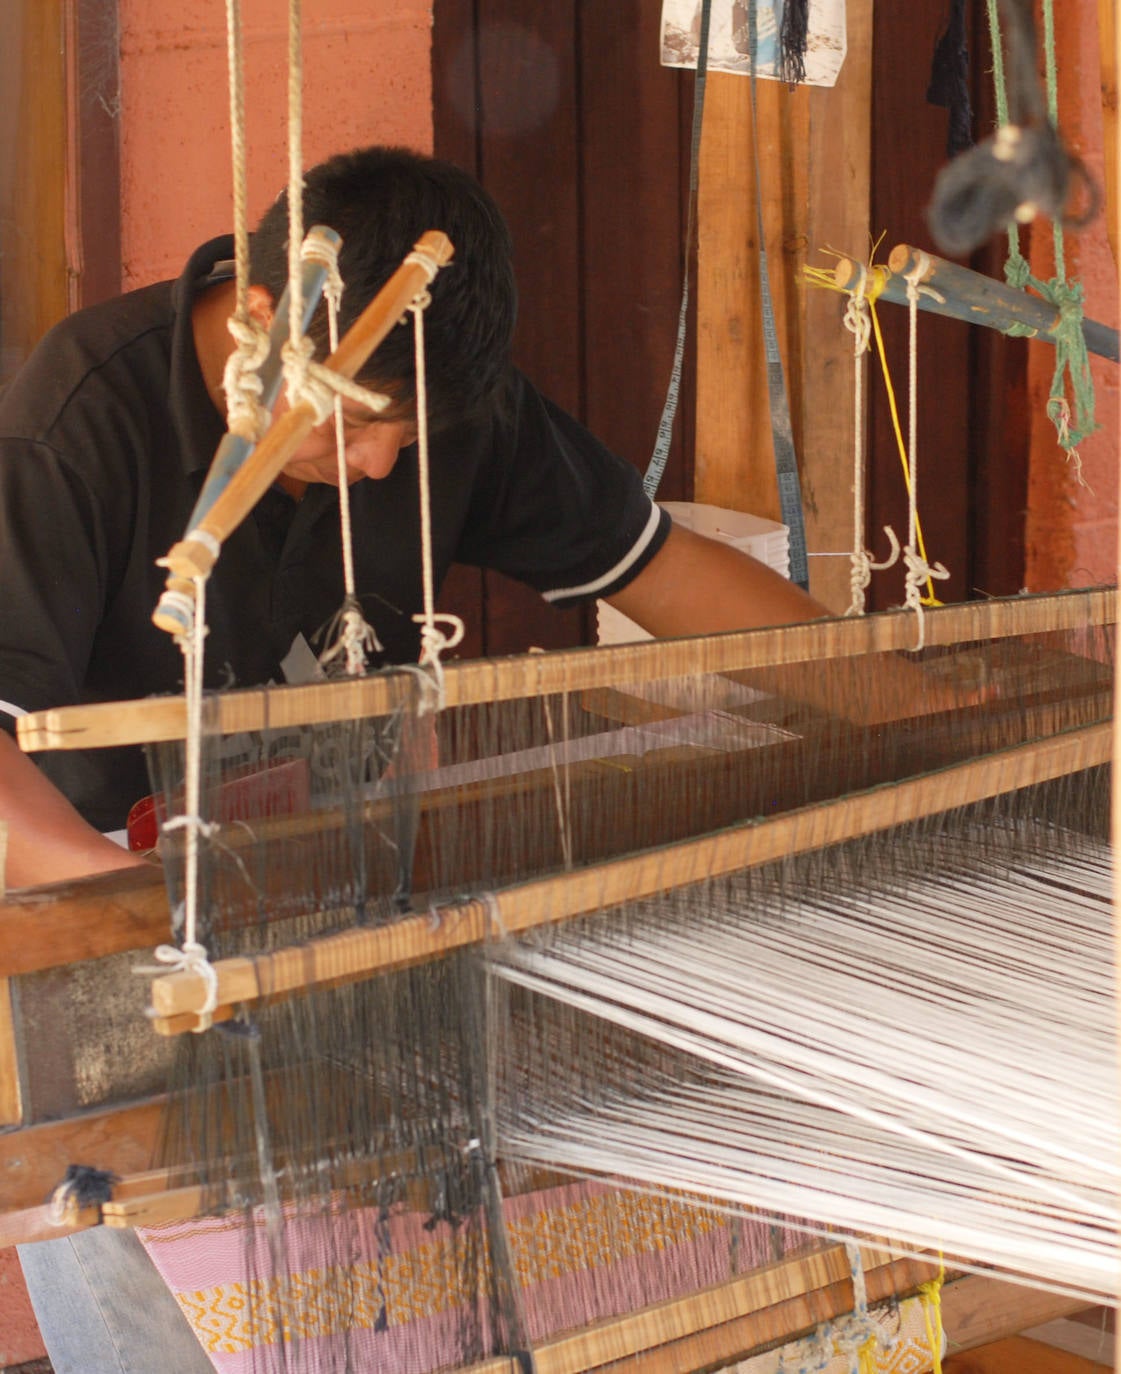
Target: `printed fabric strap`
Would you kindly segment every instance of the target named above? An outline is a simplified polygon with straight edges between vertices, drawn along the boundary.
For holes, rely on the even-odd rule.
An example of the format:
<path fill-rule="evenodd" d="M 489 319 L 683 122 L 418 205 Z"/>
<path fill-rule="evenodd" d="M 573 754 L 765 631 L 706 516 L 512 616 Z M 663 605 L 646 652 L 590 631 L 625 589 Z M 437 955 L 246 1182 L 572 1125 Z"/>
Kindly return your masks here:
<path fill-rule="evenodd" d="M 755 167 L 757 229 L 759 244 L 761 305 L 771 427 L 781 518 L 789 531 L 790 579 L 804 589 L 808 589 L 808 561 L 802 499 L 785 375 L 777 337 L 764 231 L 758 134 L 756 62 L 758 47 L 757 0 L 748 0 L 748 13 L 753 152 Z"/>

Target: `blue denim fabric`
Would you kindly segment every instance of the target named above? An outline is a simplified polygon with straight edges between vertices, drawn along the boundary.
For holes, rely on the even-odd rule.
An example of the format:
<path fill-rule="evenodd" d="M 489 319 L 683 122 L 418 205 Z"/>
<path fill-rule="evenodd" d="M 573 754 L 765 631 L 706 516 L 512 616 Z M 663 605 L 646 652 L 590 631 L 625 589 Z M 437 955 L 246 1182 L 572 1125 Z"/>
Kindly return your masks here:
<path fill-rule="evenodd" d="M 133 1232 L 97 1227 L 65 1237 L 19 1247 L 19 1255 L 31 1300 L 55 1374 L 213 1374 L 213 1368 L 172 1295 Z"/>

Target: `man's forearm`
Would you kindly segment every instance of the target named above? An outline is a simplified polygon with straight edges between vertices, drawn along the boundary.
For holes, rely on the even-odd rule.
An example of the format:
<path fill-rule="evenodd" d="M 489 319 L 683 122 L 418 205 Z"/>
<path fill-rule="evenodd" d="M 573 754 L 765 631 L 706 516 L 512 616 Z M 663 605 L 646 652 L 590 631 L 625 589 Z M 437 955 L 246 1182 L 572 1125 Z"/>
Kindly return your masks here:
<path fill-rule="evenodd" d="M 830 612 L 806 593 L 761 562 L 729 546 L 674 525 L 665 544 L 636 578 L 608 601 L 656 637 L 695 635 L 800 622 L 827 616 Z"/>
<path fill-rule="evenodd" d="M 139 855 L 129 853 L 89 825 L 6 733 L 0 732 L 0 817 L 8 826 L 6 886 L 17 887 L 52 882 L 131 866 L 145 862 Z"/>

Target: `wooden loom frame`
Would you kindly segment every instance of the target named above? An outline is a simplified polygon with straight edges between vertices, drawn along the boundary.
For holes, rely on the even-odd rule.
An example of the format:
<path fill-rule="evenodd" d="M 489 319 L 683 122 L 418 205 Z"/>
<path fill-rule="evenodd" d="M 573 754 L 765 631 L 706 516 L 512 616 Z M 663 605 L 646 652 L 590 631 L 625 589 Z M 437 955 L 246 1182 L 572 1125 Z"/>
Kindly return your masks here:
<path fill-rule="evenodd" d="M 774 1265 L 699 1294 L 548 1341 L 535 1355 L 538 1370 L 564 1374 L 631 1361 L 628 1367 L 668 1371 L 716 1354 L 731 1360 L 765 1345 L 781 1343 L 852 1307 L 847 1258 L 839 1247 Z M 728 672 L 906 649 L 914 637 L 912 617 L 899 612 L 692 640 L 446 666 L 448 704 L 462 704 L 550 692 L 594 690 L 640 674 L 668 675 L 667 658 L 683 671 Z M 810 849 L 960 803 L 964 783 L 979 797 L 1109 759 L 1109 726 L 1099 726 L 947 770 L 939 785 L 919 779 L 755 823 L 681 848 L 682 882 L 713 871 L 715 861 L 736 867 L 801 848 Z M 17 893 L 0 909 L 0 977 L 71 962 L 73 957 L 142 947 L 166 934 L 167 906 L 159 873 L 111 874 L 83 882 Z M 0 1160 L 11 1176 L 29 1153 L 43 1163 L 35 1182 L 60 1178 L 62 1161 L 78 1158 L 86 1140 L 103 1141 L 122 1126 L 130 1136 L 132 1160 L 116 1206 L 72 1217 L 72 1229 L 110 1219 L 135 1225 L 156 1219 L 161 1199 L 181 1214 L 157 1178 L 137 1168 L 138 1152 L 154 1137 L 158 1103 L 89 1114 L 85 1132 L 80 1119 L 28 1128 L 0 1139 Z M 949 607 L 927 614 L 927 644 L 934 646 L 1107 624 L 1115 621 L 1116 593 L 1106 590 Z M 217 729 L 232 730 L 379 713 L 392 704 L 394 673 L 369 679 L 263 693 L 244 692 L 211 699 Z M 38 713 L 20 721 L 23 746 L 89 747 L 109 720 L 108 744 L 180 736 L 185 718 L 180 698 L 138 703 L 128 712 L 102 706 Z M 428 917 L 370 933 L 399 960 L 411 963 L 489 934 L 491 915 L 473 902 L 440 927 L 457 932 L 451 941 L 432 931 Z M 913 1288 L 933 1275 L 933 1266 L 917 1260 L 891 1260 L 870 1250 L 865 1258 L 872 1301 Z M 641 857 L 588 870 L 582 910 L 633 894 Z M 510 931 L 531 926 L 545 880 L 512 891 L 501 918 Z M 55 1235 L 40 1204 L 6 1218 L 0 1240 Z M 514 1370 L 514 1362 L 498 1358 L 478 1367 L 478 1374 Z M 1077 1310 L 1084 1302 L 1059 1298 L 1055 1314 Z M 93 908 L 100 928 L 91 939 Z"/>

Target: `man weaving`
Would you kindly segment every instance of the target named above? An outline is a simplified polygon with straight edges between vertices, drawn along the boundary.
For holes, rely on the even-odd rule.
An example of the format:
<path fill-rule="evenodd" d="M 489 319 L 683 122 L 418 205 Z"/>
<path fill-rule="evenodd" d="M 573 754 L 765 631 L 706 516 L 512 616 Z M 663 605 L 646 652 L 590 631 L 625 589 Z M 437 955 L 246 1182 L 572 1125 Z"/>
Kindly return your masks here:
<path fill-rule="evenodd" d="M 516 301 L 507 231 L 495 206 L 469 177 L 448 165 L 400 150 L 373 149 L 334 158 L 307 174 L 304 219 L 341 232 L 345 329 L 427 228 L 443 228 L 455 246 L 455 260 L 434 283 L 428 320 L 434 545 L 438 579 L 453 561 L 500 570 L 533 586 L 556 606 L 602 596 L 657 636 L 708 632 L 817 617 L 823 610 L 766 566 L 671 524 L 644 495 L 636 471 L 544 398 L 508 362 Z M 0 399 L 0 719 L 7 730 L 22 712 L 84 701 L 124 699 L 180 690 L 182 666 L 178 650 L 149 620 L 164 580 L 155 562 L 181 535 L 224 426 L 223 370 L 234 343 L 226 327 L 235 284 L 222 274 L 231 244 L 219 239 L 196 251 L 178 282 L 155 285 L 73 316 L 50 332 Z M 326 425 L 302 445 L 250 520 L 228 541 L 211 582 L 208 686 L 278 682 L 293 640 L 311 641 L 342 603 L 334 440 Z M 394 330 L 361 379 L 394 397 L 389 411 L 374 419 L 347 401 L 347 440 L 359 599 L 391 662 L 416 662 L 419 599 L 412 331 Z M 131 803 L 148 790 L 140 752 L 105 751 L 42 764 L 54 786 L 1 733 L 0 816 L 9 822 L 8 883 L 14 886 L 106 870 L 135 861 L 101 833 L 120 830 Z M 282 198 L 254 235 L 252 309 L 268 322 L 285 283 L 287 217 Z"/>
<path fill-rule="evenodd" d="M 17 716 L 40 708 L 181 691 L 183 663 L 174 642 L 150 622 L 166 576 L 155 563 L 181 536 L 226 423 L 222 375 L 234 344 L 227 328 L 235 287 L 229 274 L 230 240 L 200 247 L 177 282 L 152 286 L 70 317 L 49 333 L 0 399 L 0 817 L 8 824 L 7 885 L 55 881 L 143 862 L 110 838 L 149 786 L 138 749 L 69 753 L 32 763 L 10 738 Z M 402 150 L 374 148 L 334 158 L 307 174 L 303 222 L 329 225 L 340 233 L 344 331 L 428 229 L 443 230 L 455 246 L 455 261 L 436 279 L 426 317 L 434 563 L 438 581 L 454 561 L 509 573 L 561 606 L 600 596 L 656 635 L 701 633 L 812 618 L 824 613 L 810 598 L 759 562 L 676 527 L 645 496 L 636 471 L 541 395 L 508 363 L 516 300 L 508 233 L 497 209 L 472 179 L 446 164 Z M 283 680 L 295 657 L 306 656 L 343 601 L 335 443 L 328 425 L 303 442 L 250 518 L 227 540 L 209 583 L 206 686 L 245 686 Z M 210 1365 L 133 1235 L 96 1229 L 23 1251 L 29 1286 L 56 1374 L 82 1370 L 195 1371 Z M 412 330 L 396 329 L 358 380 L 392 398 L 389 409 L 375 418 L 351 401 L 344 403 L 357 597 L 390 662 L 416 663 L 421 595 Z M 253 241 L 251 310 L 267 326 L 285 285 L 287 216 L 283 198 L 266 214 Z"/>

